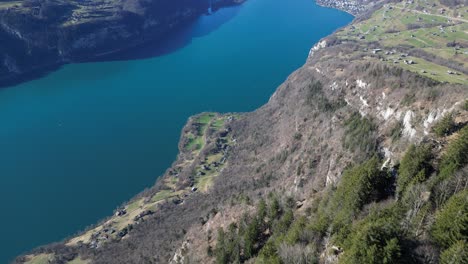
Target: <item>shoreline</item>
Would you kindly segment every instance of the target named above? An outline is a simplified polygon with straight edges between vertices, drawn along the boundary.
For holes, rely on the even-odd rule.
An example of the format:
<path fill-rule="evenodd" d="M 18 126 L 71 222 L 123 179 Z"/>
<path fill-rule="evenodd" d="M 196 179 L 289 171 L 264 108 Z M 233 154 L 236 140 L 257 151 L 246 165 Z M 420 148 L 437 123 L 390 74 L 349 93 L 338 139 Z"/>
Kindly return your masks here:
<path fill-rule="evenodd" d="M 92 230 L 106 222 L 108 222 L 111 217 L 112 219 L 112 216 L 102 219 L 95 224 L 91 225 L 91 227 L 87 228 L 83 231 L 77 231 L 76 235 L 70 235 L 69 237 L 65 238 L 61 241 L 58 243 L 64 243 L 64 244 L 71 239 L 76 237 L 81 234 L 81 235 L 87 232 L 88 231 Z M 354 18 L 358 17 L 357 16 L 343 9 L 333 7 L 325 5 L 320 4 L 316 1 L 317 5 L 324 8 L 336 9 L 349 14 L 353 15 Z M 151 188 L 158 185 L 158 184 L 163 177 L 167 172 L 157 178 L 156 183 L 156 184 L 148 188 Z M 177 157 L 177 158 L 174 162 L 174 164 L 178 162 L 180 153 L 182 152 L 179 151 Z M 197 116 L 204 114 L 205 113 L 200 113 L 193 116 L 191 116 L 189 120 Z M 135 198 L 140 197 L 144 191 L 140 193 L 138 193 L 135 197 Z M 277 92 L 279 88 L 278 88 L 270 95 L 272 96 Z M 216 112 L 215 114 L 222 115 L 227 115 L 229 114 L 220 113 Z M 344 26 L 346 26 L 352 23 L 353 23 L 354 19 L 348 24 Z M 170 170 L 173 166 L 172 164 L 167 170 Z M 130 203 L 124 202 L 123 205 L 127 205 Z M 60 67 L 64 65 L 59 63 L 58 66 Z M 332 34 L 325 36 L 328 37 L 334 34 L 333 32 Z M 135 199 L 133 197 L 130 201 L 130 202 L 134 200 Z M 26 256 L 28 255 L 23 254 L 19 256 Z M 316 44 L 312 43 L 312 47 Z M 335 31 L 340 29 L 338 27 Z M 254 111 L 258 110 L 258 108 L 254 110 Z M 117 53 L 120 51 L 116 51 Z M 307 60 L 308 56 L 306 56 Z M 73 63 L 75 62 L 71 62 L 69 63 Z M 241 1 L 244 2 L 246 1 Z M 134 45 L 137 46 L 139 45 Z M 87 61 L 82 61 L 85 62 Z"/>

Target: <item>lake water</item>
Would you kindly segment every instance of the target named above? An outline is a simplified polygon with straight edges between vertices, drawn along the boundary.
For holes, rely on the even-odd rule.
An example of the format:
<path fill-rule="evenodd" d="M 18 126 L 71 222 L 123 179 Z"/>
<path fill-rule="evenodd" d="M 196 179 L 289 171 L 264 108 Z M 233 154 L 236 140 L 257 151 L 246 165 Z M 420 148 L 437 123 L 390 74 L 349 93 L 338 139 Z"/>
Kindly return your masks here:
<path fill-rule="evenodd" d="M 1 209 L 0 263 L 5 263 L 17 255 L 42 244 L 60 240 L 111 214 L 113 209 L 153 183 L 176 158 L 178 141 L 181 129 L 189 116 L 204 111 L 232 112 L 237 111 L 251 111 L 266 103 L 269 97 L 291 72 L 302 65 L 314 43 L 352 20 L 352 16 L 336 10 L 319 7 L 311 0 L 250 0 L 241 6 L 223 9 L 212 15 L 202 17 L 167 41 L 125 54 L 121 58 L 143 58 L 137 59 L 67 65 L 43 78 L 0 90 L 0 191 Z"/>

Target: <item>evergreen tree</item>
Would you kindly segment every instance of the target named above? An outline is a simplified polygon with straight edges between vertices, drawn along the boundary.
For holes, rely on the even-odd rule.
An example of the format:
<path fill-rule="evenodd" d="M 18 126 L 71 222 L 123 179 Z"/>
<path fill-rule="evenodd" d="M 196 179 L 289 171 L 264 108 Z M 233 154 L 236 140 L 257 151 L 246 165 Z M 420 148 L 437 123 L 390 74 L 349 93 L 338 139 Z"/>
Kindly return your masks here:
<path fill-rule="evenodd" d="M 468 239 L 468 189 L 451 197 L 438 213 L 436 215 L 435 221 L 431 232 L 434 239 L 438 244 L 444 248 L 448 248 L 458 241 Z"/>
<path fill-rule="evenodd" d="M 432 158 L 432 154 L 429 146 L 425 145 L 415 146 L 416 145 L 411 145 L 403 157 L 400 164 L 398 177 L 397 180 L 397 193 L 399 197 L 401 196 L 409 184 L 414 181 L 421 182 L 425 180 L 429 174 L 431 169 L 431 165 L 430 162 Z"/>
<path fill-rule="evenodd" d="M 440 264 L 464 264 L 468 263 L 468 245 L 466 241 L 462 240 L 463 241 L 458 241 L 451 246 L 451 247 L 444 251 L 442 253 L 440 257 Z"/>

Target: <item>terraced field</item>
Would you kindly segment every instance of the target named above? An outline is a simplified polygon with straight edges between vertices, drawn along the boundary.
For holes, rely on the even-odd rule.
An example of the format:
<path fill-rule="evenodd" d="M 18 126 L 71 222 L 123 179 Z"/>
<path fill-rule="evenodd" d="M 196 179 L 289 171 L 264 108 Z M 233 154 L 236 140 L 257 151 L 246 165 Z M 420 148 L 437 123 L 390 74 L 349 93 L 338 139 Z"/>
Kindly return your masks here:
<path fill-rule="evenodd" d="M 216 143 L 218 148 L 215 152 L 204 156 L 199 164 L 195 168 L 194 173 L 195 175 L 193 185 L 192 187 L 203 192 L 207 192 L 209 188 L 212 184 L 214 179 L 224 167 L 225 156 L 227 147 L 233 145 L 233 140 L 229 137 L 222 137 L 217 139 Z M 202 149 L 206 146 L 208 136 L 215 131 L 219 131 L 224 127 L 226 122 L 235 116 L 223 116 L 213 113 L 203 113 L 202 115 L 196 116 L 192 122 L 196 132 L 190 131 L 184 136 L 189 139 L 188 143 L 184 146 L 185 151 L 188 151 L 193 159 L 189 162 L 194 162 L 195 158 L 200 154 Z"/>
<path fill-rule="evenodd" d="M 464 17 L 468 15 L 468 7 L 459 8 L 455 11 L 433 1 L 406 1 L 406 2 L 386 4 L 374 13 L 370 19 L 347 27 L 337 34 L 341 40 L 366 42 L 377 47 L 365 50 L 369 55 L 393 65 L 412 71 L 441 82 L 468 84 L 468 20 Z"/>

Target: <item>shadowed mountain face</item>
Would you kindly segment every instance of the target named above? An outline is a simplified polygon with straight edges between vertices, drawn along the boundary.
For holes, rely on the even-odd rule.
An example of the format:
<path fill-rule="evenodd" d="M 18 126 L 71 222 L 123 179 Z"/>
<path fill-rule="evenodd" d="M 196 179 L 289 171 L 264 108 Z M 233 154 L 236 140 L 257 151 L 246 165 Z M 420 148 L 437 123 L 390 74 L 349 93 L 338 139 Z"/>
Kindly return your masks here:
<path fill-rule="evenodd" d="M 51 0 L 28 0 L 26 1 L 8 1 L 0 3 L 0 37 L 1 41 L 0 50 L 0 85 L 7 85 L 11 81 L 28 74 L 42 72 L 52 69 L 64 63 L 90 60 L 95 59 L 151 41 L 158 41 L 162 36 L 191 21 L 207 11 L 211 6 L 211 10 L 227 5 L 243 2 L 238 0 L 223 0 L 219 1 L 199 0 L 195 1 L 183 0 L 170 1 L 166 0 L 99 0 L 95 1 Z"/>

